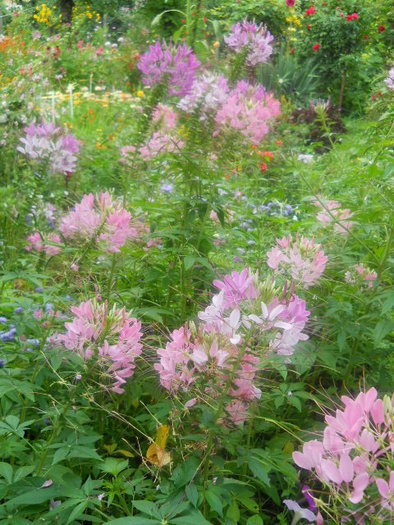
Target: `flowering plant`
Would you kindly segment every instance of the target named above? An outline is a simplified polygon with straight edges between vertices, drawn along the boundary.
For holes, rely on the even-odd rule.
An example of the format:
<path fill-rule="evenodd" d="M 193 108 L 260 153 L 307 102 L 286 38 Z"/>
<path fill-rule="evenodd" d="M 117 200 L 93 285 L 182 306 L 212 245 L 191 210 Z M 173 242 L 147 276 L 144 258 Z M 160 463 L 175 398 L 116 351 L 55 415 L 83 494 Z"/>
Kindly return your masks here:
<path fill-rule="evenodd" d="M 359 393 L 355 400 L 345 395 L 341 398 L 343 407 L 337 409 L 335 415 L 325 415 L 326 426 L 322 440 L 315 439 L 304 444 L 302 452 L 293 452 L 294 462 L 301 468 L 312 473 L 328 492 L 330 499 L 329 505 L 315 495 L 315 503 L 327 516 L 348 519 L 355 518 L 357 523 L 373 523 L 376 517 L 383 523 L 392 516 L 394 509 L 394 474 L 393 465 L 394 400 L 386 396 L 380 400 L 375 388 Z"/>
<path fill-rule="evenodd" d="M 21 144 L 17 149 L 31 160 L 41 163 L 47 163 L 51 172 L 55 174 L 60 173 L 66 175 L 72 174 L 76 170 L 77 156 L 81 143 L 70 133 L 66 133 L 64 129 L 56 126 L 54 123 L 46 123 L 44 122 L 38 125 L 32 124 L 24 129 L 26 135 L 20 139 Z"/>
<path fill-rule="evenodd" d="M 221 291 L 212 298 L 212 302 L 204 311 L 200 311 L 198 315 L 200 322 L 197 327 L 190 323 L 172 333 L 170 343 L 157 351 L 159 362 L 154 365 L 160 377 L 161 384 L 173 395 L 186 396 L 188 405 L 195 403 L 197 396 L 209 403 L 219 396 L 226 399 L 224 409 L 232 423 L 236 425 L 243 423 L 248 416 L 248 406 L 253 400 L 261 398 L 261 391 L 256 385 L 257 377 L 266 357 L 271 353 L 286 356 L 292 355 L 298 342 L 308 338 L 303 331 L 309 315 L 304 301 L 294 295 L 287 299 L 279 299 L 272 288 L 265 283 L 259 283 L 257 276 L 252 274 L 247 267 L 240 273 L 234 272 L 224 277 L 224 281 L 214 281 L 214 286 Z"/>
<path fill-rule="evenodd" d="M 56 333 L 50 339 L 50 344 L 57 346 L 62 346 L 80 356 L 87 364 L 87 375 L 93 375 L 91 361 L 94 361 L 93 370 L 97 367 L 100 377 L 99 381 L 104 385 L 110 384 L 110 389 L 117 394 L 124 393 L 125 384 L 133 375 L 135 367 L 135 359 L 142 353 L 142 346 L 140 340 L 142 336 L 140 323 L 123 309 L 114 307 L 110 310 L 107 303 L 100 304 L 95 301 L 89 300 L 77 306 L 70 307 L 74 317 L 72 321 L 65 323 L 66 334 Z"/>

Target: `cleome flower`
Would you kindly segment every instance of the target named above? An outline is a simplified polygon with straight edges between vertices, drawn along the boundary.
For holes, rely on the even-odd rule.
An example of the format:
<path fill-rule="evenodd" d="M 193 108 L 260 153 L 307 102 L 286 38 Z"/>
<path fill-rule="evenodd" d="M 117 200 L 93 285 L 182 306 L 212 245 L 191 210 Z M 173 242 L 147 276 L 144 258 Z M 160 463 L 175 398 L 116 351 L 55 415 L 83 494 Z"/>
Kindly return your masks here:
<path fill-rule="evenodd" d="M 272 43 L 274 38 L 264 25 L 258 25 L 254 22 L 249 22 L 246 18 L 242 23 L 238 23 L 232 26 L 231 33 L 223 38 L 228 47 L 238 54 L 244 51 L 246 52 L 246 63 L 251 66 L 255 66 L 261 63 L 267 62 L 273 52 Z"/>
<path fill-rule="evenodd" d="M 114 306 L 110 311 L 107 303 L 100 304 L 93 300 L 89 300 L 77 306 L 70 307 L 74 317 L 72 321 L 65 323 L 66 334 L 54 334 L 50 339 L 50 343 L 54 346 L 61 346 L 77 354 L 85 361 L 95 361 L 98 367 L 100 375 L 106 384 L 109 377 L 111 384 L 111 390 L 118 394 L 122 394 L 127 380 L 132 377 L 135 367 L 135 359 L 142 353 L 141 336 L 141 323 L 127 313 L 125 309 L 118 309 Z M 89 369 L 93 366 L 89 364 Z"/>
<path fill-rule="evenodd" d="M 154 366 L 160 377 L 161 384 L 173 395 L 196 398 L 202 395 L 215 399 L 223 395 L 228 397 L 224 409 L 230 421 L 236 425 L 243 423 L 248 416 L 248 408 L 251 402 L 261 397 L 261 391 L 256 383 L 258 374 L 263 365 L 265 356 L 271 353 L 288 356 L 292 354 L 297 343 L 308 336 L 302 332 L 309 315 L 304 301 L 293 295 L 289 301 L 281 301 L 275 295 L 264 290 L 264 298 L 267 294 L 267 305 L 263 300 L 261 284 L 248 268 L 244 268 L 240 273 L 235 271 L 221 279 L 214 281 L 214 286 L 221 291 L 212 297 L 212 302 L 198 314 L 199 323 L 197 327 L 192 323 L 174 331 L 165 347 L 156 351 L 159 359 Z"/>
<path fill-rule="evenodd" d="M 383 522 L 393 509 L 393 480 L 394 474 L 391 467 L 393 454 L 394 406 L 393 400 L 387 396 L 383 399 L 378 399 L 376 389 L 372 388 L 366 392 L 360 392 L 355 399 L 345 396 L 341 398 L 343 405 L 334 415 L 325 415 L 326 427 L 321 440 L 315 439 L 304 444 L 302 451 L 293 452 L 293 460 L 300 468 L 312 472 L 323 486 L 329 490 L 331 501 L 335 500 L 336 505 L 340 510 L 340 517 L 355 516 L 360 512 L 363 517 L 370 513 L 381 516 Z M 376 490 L 380 494 L 381 500 L 376 501 Z"/>
<path fill-rule="evenodd" d="M 271 121 L 280 114 L 280 103 L 260 85 L 252 85 L 245 81 L 239 81 L 235 88 L 230 91 L 226 100 L 217 113 L 215 120 L 217 127 L 214 135 L 218 135 L 222 131 L 230 131 L 241 134 L 245 139 L 254 145 L 258 145 L 266 134 L 269 132 Z"/>
<path fill-rule="evenodd" d="M 151 45 L 148 51 L 141 55 L 138 67 L 142 74 L 142 80 L 145 85 L 152 87 L 164 82 L 168 82 L 168 92 L 170 96 L 174 96 L 181 97 L 187 95 L 190 91 L 200 64 L 192 49 L 185 44 L 177 46 L 163 42 L 157 41 L 155 45 Z"/>
<path fill-rule="evenodd" d="M 16 149 L 31 160 L 41 163 L 47 163 L 51 172 L 55 174 L 60 173 L 65 175 L 73 173 L 76 169 L 77 157 L 81 143 L 71 134 L 66 132 L 63 128 L 57 127 L 52 123 L 46 123 L 44 122 L 38 125 L 32 124 L 24 129 L 26 135 L 20 139 L 21 145 Z"/>
<path fill-rule="evenodd" d="M 313 240 L 307 239 L 298 235 L 294 242 L 291 235 L 278 239 L 276 245 L 267 254 L 267 265 L 277 273 L 282 272 L 289 278 L 299 283 L 306 289 L 316 283 L 320 278 L 324 271 L 328 260 L 319 244 L 315 244 Z"/>

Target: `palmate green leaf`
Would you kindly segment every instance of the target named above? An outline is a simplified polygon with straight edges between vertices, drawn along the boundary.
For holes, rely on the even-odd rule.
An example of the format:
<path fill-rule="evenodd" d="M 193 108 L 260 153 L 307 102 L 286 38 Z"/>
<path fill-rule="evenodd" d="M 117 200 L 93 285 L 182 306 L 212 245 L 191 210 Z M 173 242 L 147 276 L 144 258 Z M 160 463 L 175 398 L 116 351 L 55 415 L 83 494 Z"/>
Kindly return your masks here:
<path fill-rule="evenodd" d="M 112 458 L 110 457 L 105 459 L 103 464 L 100 465 L 100 470 L 107 473 L 111 474 L 114 476 L 116 476 L 121 472 L 127 468 L 128 468 L 128 460 L 124 460 L 116 458 Z"/>

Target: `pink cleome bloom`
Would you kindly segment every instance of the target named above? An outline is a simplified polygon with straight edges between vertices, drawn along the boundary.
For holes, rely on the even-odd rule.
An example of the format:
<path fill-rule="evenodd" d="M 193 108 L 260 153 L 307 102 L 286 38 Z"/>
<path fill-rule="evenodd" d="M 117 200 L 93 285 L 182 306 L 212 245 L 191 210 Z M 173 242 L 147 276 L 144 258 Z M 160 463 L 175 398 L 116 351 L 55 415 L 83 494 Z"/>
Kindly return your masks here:
<path fill-rule="evenodd" d="M 335 415 L 326 415 L 325 420 L 327 425 L 324 431 L 322 440 L 313 440 L 304 444 L 302 452 L 293 452 L 293 460 L 300 468 L 313 472 L 321 483 L 330 490 L 330 497 L 335 499 L 342 510 L 341 517 L 358 514 L 353 505 L 360 505 L 360 510 L 366 517 L 368 513 L 367 509 L 373 506 L 375 515 L 381 516 L 384 522 L 385 509 L 393 510 L 394 480 L 386 467 L 391 463 L 394 451 L 393 438 L 394 419 L 393 415 L 394 401 L 386 396 L 384 400 L 377 398 L 377 392 L 374 387 L 366 392 L 362 392 L 354 399 L 347 396 L 342 397 L 343 409 L 337 409 Z M 381 502 L 377 506 L 373 486 L 375 485 L 382 498 Z"/>
<path fill-rule="evenodd" d="M 228 130 L 239 133 L 248 141 L 255 145 L 259 144 L 263 138 L 269 131 L 269 127 L 272 120 L 280 114 L 280 105 L 278 101 L 260 85 L 253 86 L 244 81 L 240 81 L 230 92 L 227 99 L 217 113 L 215 120 L 218 129 L 213 135 L 217 135 L 223 130 Z"/>
<path fill-rule="evenodd" d="M 290 235 L 281 239 L 277 239 L 277 243 L 267 255 L 268 259 L 266 264 L 277 273 L 282 271 L 293 280 L 299 282 L 306 289 L 316 283 L 320 278 L 324 271 L 328 260 L 319 244 L 315 244 L 314 240 L 310 240 L 297 235 L 295 242 Z"/>
<path fill-rule="evenodd" d="M 39 232 L 35 232 L 27 238 L 28 243 L 25 249 L 30 252 L 31 251 L 45 252 L 49 256 L 53 256 L 61 253 L 62 247 L 58 245 L 62 243 L 59 235 L 51 233 L 44 238 Z"/>
<path fill-rule="evenodd" d="M 373 284 L 377 278 L 377 273 L 367 268 L 362 264 L 358 264 L 345 273 L 345 279 L 347 283 L 354 284 L 358 284 L 361 288 L 363 287 L 372 288 Z"/>
<path fill-rule="evenodd" d="M 70 174 L 76 171 L 77 156 L 81 143 L 71 134 L 66 134 L 65 130 L 56 126 L 52 123 L 46 123 L 44 122 L 38 125 L 32 124 L 24 129 L 26 135 L 19 140 L 23 144 L 16 149 L 32 160 L 43 163 L 48 163 L 49 168 L 52 173 Z"/>
<path fill-rule="evenodd" d="M 76 204 L 72 211 L 61 219 L 59 230 L 65 239 L 85 242 L 91 240 L 95 240 L 106 252 L 113 253 L 119 252 L 121 247 L 129 240 L 138 240 L 142 234 L 148 231 L 146 227 L 142 222 L 136 221 L 132 225 L 131 218 L 131 214 L 125 210 L 119 201 L 114 200 L 110 194 L 106 192 L 95 196 L 92 194 L 85 195 L 80 203 Z"/>
<path fill-rule="evenodd" d="M 65 323 L 66 333 L 53 335 L 50 339 L 51 345 L 59 345 L 79 355 L 86 361 L 94 360 L 98 365 L 100 372 L 104 374 L 105 379 L 109 377 L 111 382 L 111 390 L 118 394 L 122 394 L 127 380 L 133 375 L 135 367 L 135 359 L 142 353 L 141 336 L 141 323 L 127 313 L 125 309 L 114 308 L 109 311 L 107 303 L 100 304 L 89 299 L 78 306 L 71 307 L 71 311 L 74 317 L 71 322 Z"/>
<path fill-rule="evenodd" d="M 177 119 L 177 115 L 170 106 L 163 104 L 159 103 L 154 109 L 152 113 L 152 120 L 154 123 L 159 124 L 160 128 L 164 130 L 170 130 L 176 128 Z"/>
<path fill-rule="evenodd" d="M 254 300 L 259 296 L 255 283 L 255 276 L 251 274 L 249 268 L 245 267 L 240 273 L 235 271 L 231 272 L 231 274 L 225 276 L 223 281 L 215 280 L 213 281 L 213 285 L 220 290 L 224 292 L 224 308 L 235 308 L 243 301 L 250 299 L 250 300 Z"/>
<path fill-rule="evenodd" d="M 273 51 L 272 44 L 274 38 L 264 25 L 257 25 L 257 24 L 246 19 L 241 23 L 233 25 L 231 33 L 227 36 L 224 37 L 225 43 L 234 51 L 238 54 L 246 50 L 246 63 L 251 66 L 255 66 L 258 64 L 267 62 Z"/>
<path fill-rule="evenodd" d="M 325 201 L 320 198 L 315 201 L 315 205 L 321 209 L 322 211 L 317 214 L 317 219 L 323 226 L 334 225 L 334 231 L 342 235 L 348 235 L 349 231 L 353 225 L 353 222 L 349 220 L 354 214 L 348 209 L 342 210 L 339 202 L 333 200 L 329 201 Z"/>
<path fill-rule="evenodd" d="M 282 302 L 272 294 L 268 307 L 261 300 L 261 288 L 256 278 L 247 267 L 241 273 L 234 272 L 213 283 L 221 292 L 213 296 L 211 304 L 198 314 L 199 326 L 191 324 L 173 332 L 170 340 L 165 347 L 157 351 L 159 360 L 154 366 L 160 377 L 161 384 L 172 394 L 200 397 L 199 392 L 204 392 L 208 396 L 215 399 L 222 395 L 226 395 L 230 398 L 224 408 L 233 424 L 241 424 L 247 417 L 248 407 L 252 401 L 261 398 L 261 391 L 256 385 L 257 374 L 262 365 L 264 355 L 273 352 L 288 356 L 292 354 L 297 343 L 308 337 L 302 332 L 309 315 L 304 301 L 294 295 L 289 302 Z M 249 341 L 253 341 L 253 350 L 247 346 Z M 261 307 L 261 315 L 254 314 Z M 233 379 L 228 383 L 229 375 Z"/>
<path fill-rule="evenodd" d="M 171 153 L 174 154 L 179 155 L 180 151 L 184 146 L 184 142 L 175 135 L 168 134 L 168 131 L 163 131 L 159 130 L 161 131 L 156 131 L 150 136 L 145 145 L 142 146 L 139 151 L 142 158 L 146 161 L 151 160 L 162 154 L 167 154 Z"/>
<path fill-rule="evenodd" d="M 155 45 L 151 45 L 149 51 L 141 55 L 138 67 L 143 76 L 142 79 L 143 83 L 148 86 L 155 86 L 163 82 L 168 82 L 168 92 L 170 96 L 176 96 L 181 97 L 186 95 L 190 92 L 195 76 L 200 64 L 192 49 L 185 44 L 177 46 L 163 42 L 157 41 Z"/>

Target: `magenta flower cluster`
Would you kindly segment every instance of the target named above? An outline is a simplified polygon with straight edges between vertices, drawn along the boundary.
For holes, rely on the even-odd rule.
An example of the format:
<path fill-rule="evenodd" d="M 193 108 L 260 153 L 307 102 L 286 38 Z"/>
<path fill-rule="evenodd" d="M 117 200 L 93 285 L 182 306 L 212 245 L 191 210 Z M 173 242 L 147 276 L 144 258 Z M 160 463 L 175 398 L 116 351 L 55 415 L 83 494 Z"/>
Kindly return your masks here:
<path fill-rule="evenodd" d="M 71 311 L 74 317 L 72 321 L 65 323 L 66 334 L 56 334 L 50 338 L 50 344 L 59 345 L 81 356 L 83 360 L 88 361 L 94 360 L 99 368 L 103 383 L 110 382 L 112 391 L 118 394 L 122 394 L 126 383 L 133 375 L 135 367 L 135 359 L 142 353 L 141 336 L 141 323 L 127 313 L 125 309 L 118 309 L 114 307 L 109 311 L 107 303 L 100 304 L 89 299 L 78 306 L 71 307 Z M 92 369 L 90 362 L 87 366 Z"/>
<path fill-rule="evenodd" d="M 300 284 L 306 289 L 318 282 L 325 269 L 328 258 L 325 255 L 319 244 L 315 244 L 314 240 L 310 240 L 298 235 L 294 241 L 290 235 L 281 239 L 277 239 L 276 244 L 267 254 L 267 265 L 277 273 L 283 273 L 285 277 Z"/>
<path fill-rule="evenodd" d="M 52 123 L 42 123 L 38 125 L 32 124 L 24 129 L 26 135 L 19 140 L 23 144 L 16 149 L 30 159 L 39 163 L 47 163 L 51 172 L 55 174 L 59 173 L 67 175 L 76 171 L 77 157 L 81 143 L 70 133 L 66 133 L 65 129 L 58 127 Z"/>
<path fill-rule="evenodd" d="M 234 24 L 230 34 L 224 37 L 224 40 L 228 47 L 238 54 L 242 52 L 246 52 L 246 63 L 251 66 L 255 66 L 261 63 L 267 62 L 273 52 L 272 43 L 274 39 L 273 35 L 268 31 L 266 27 L 262 25 L 258 25 L 254 22 L 250 22 L 246 19 L 241 23 Z"/>
<path fill-rule="evenodd" d="M 138 67 L 142 74 L 142 80 L 145 85 L 152 87 L 164 82 L 168 83 L 168 95 L 180 97 L 187 95 L 190 91 L 200 64 L 192 49 L 185 44 L 177 46 L 163 42 L 157 41 L 155 45 L 151 45 L 148 51 L 141 55 Z"/>
<path fill-rule="evenodd" d="M 394 512 L 394 474 L 393 467 L 394 445 L 394 400 L 387 396 L 383 399 L 378 399 L 376 389 L 372 388 L 366 392 L 362 392 L 354 399 L 347 396 L 342 397 L 343 408 L 337 409 L 335 415 L 325 415 L 326 426 L 322 440 L 315 439 L 304 444 L 302 452 L 293 452 L 293 459 L 299 467 L 313 473 L 324 487 L 329 490 L 331 500 L 340 511 L 341 518 L 359 515 L 365 518 L 369 516 L 380 516 L 382 524 Z"/>
<path fill-rule="evenodd" d="M 217 113 L 215 120 L 218 128 L 214 135 L 216 135 L 223 131 L 238 132 L 248 141 L 255 145 L 259 144 L 263 138 L 269 131 L 269 127 L 272 120 L 280 114 L 280 103 L 260 85 L 251 85 L 245 81 L 239 81 L 235 88 L 231 90 L 226 100 Z"/>
<path fill-rule="evenodd" d="M 153 366 L 159 374 L 162 386 L 174 394 L 183 392 L 192 397 L 202 392 L 204 396 L 215 398 L 219 395 L 227 395 L 229 399 L 225 407 L 228 416 L 234 424 L 240 424 L 247 418 L 248 406 L 253 400 L 261 398 L 261 391 L 255 383 L 256 377 L 265 356 L 273 352 L 287 356 L 293 354 L 296 344 L 308 337 L 303 331 L 309 315 L 304 301 L 294 295 L 288 301 L 279 299 L 273 294 L 266 304 L 262 299 L 262 285 L 247 267 L 241 273 L 233 272 L 225 277 L 223 281 L 215 281 L 214 285 L 220 290 L 206 309 L 198 314 L 199 325 L 189 324 L 173 332 L 170 340 L 165 347 L 157 351 L 159 361 Z"/>

